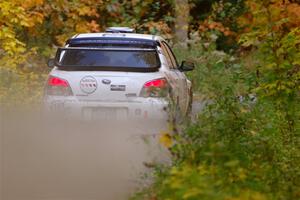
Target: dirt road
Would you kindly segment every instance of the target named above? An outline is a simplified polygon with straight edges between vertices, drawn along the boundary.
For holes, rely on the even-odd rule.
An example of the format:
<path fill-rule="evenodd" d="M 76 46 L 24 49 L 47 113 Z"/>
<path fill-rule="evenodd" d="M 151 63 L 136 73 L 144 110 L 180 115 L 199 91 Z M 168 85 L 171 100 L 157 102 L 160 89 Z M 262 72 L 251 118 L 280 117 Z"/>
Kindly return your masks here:
<path fill-rule="evenodd" d="M 169 156 L 167 150 L 159 144 L 159 134 L 158 127 L 166 127 L 166 122 L 152 123 L 149 119 L 137 123 L 124 126 L 114 122 L 101 124 L 95 123 L 69 122 L 61 122 L 57 120 L 49 121 L 41 120 L 40 115 L 20 115 L 6 116 L 2 114 L 1 127 L 1 187 L 1 200 L 99 200 L 105 199 L 110 200 L 127 199 L 131 192 L 149 183 L 151 170 L 143 164 L 148 163 L 169 163 Z M 194 113 L 202 107 L 198 104 L 194 104 Z"/>

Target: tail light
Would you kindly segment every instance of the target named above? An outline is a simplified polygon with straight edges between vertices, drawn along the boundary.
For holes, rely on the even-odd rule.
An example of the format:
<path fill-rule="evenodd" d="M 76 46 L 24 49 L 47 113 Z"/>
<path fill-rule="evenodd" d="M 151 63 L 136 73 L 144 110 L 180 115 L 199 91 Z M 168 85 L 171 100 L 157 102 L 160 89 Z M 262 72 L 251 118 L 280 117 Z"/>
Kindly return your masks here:
<path fill-rule="evenodd" d="M 160 79 L 151 80 L 151 81 L 145 83 L 140 94 L 140 96 L 145 97 L 166 97 L 168 94 L 169 90 L 169 86 L 167 80 L 164 78 L 162 78 Z"/>
<path fill-rule="evenodd" d="M 73 94 L 73 93 L 70 87 L 68 82 L 65 80 L 57 77 L 51 76 L 50 76 L 47 83 L 46 90 L 47 91 L 45 91 L 47 95 L 60 96 L 72 96 Z"/>

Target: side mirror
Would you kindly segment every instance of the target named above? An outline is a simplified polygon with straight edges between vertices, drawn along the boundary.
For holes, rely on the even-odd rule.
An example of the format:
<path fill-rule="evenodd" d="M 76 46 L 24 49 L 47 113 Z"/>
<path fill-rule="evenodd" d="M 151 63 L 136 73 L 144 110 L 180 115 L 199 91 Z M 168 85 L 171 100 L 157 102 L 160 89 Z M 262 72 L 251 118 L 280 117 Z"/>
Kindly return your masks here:
<path fill-rule="evenodd" d="M 191 71 L 194 70 L 195 66 L 194 63 L 186 61 L 182 61 L 182 63 L 180 67 L 179 66 L 179 70 L 183 72 L 187 71 Z"/>
<path fill-rule="evenodd" d="M 56 59 L 52 58 L 48 60 L 47 64 L 49 68 L 53 68 L 55 65 L 55 60 Z"/>

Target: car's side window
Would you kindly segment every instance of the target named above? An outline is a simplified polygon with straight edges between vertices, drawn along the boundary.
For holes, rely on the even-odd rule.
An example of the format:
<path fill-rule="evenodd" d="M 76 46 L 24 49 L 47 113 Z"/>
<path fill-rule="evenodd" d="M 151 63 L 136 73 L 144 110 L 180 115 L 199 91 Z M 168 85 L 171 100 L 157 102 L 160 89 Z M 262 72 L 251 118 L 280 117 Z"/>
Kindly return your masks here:
<path fill-rule="evenodd" d="M 174 54 L 169 45 L 165 42 L 163 42 L 163 46 L 164 45 L 166 49 L 173 64 L 173 68 L 177 69 L 178 67 L 178 63 Z"/>
<path fill-rule="evenodd" d="M 161 46 L 163 53 L 167 60 L 168 65 L 172 70 L 174 67 L 174 66 L 170 56 L 167 49 L 166 45 L 163 43 L 161 43 Z"/>

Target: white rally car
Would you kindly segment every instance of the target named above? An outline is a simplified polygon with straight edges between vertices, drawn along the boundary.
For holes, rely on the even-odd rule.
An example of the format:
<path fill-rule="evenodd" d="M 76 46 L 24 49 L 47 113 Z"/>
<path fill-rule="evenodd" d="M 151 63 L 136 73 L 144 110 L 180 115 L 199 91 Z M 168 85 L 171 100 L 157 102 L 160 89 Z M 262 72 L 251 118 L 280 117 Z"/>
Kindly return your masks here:
<path fill-rule="evenodd" d="M 50 110 L 62 109 L 74 114 L 78 114 L 86 119 L 121 119 L 130 117 L 140 119 L 154 118 L 157 119 L 165 119 L 169 116 L 167 112 L 170 98 L 174 102 L 176 108 L 182 115 L 186 115 L 190 110 L 192 99 L 191 83 L 183 72 L 193 70 L 194 65 L 184 61 L 179 65 L 171 49 L 165 40 L 159 36 L 133 33 L 132 29 L 121 27 L 108 28 L 105 33 L 95 33 L 79 34 L 74 36 L 68 40 L 63 48 L 58 48 L 55 58 L 49 60 L 48 66 L 52 68 L 47 81 L 45 89 L 45 104 Z"/>

